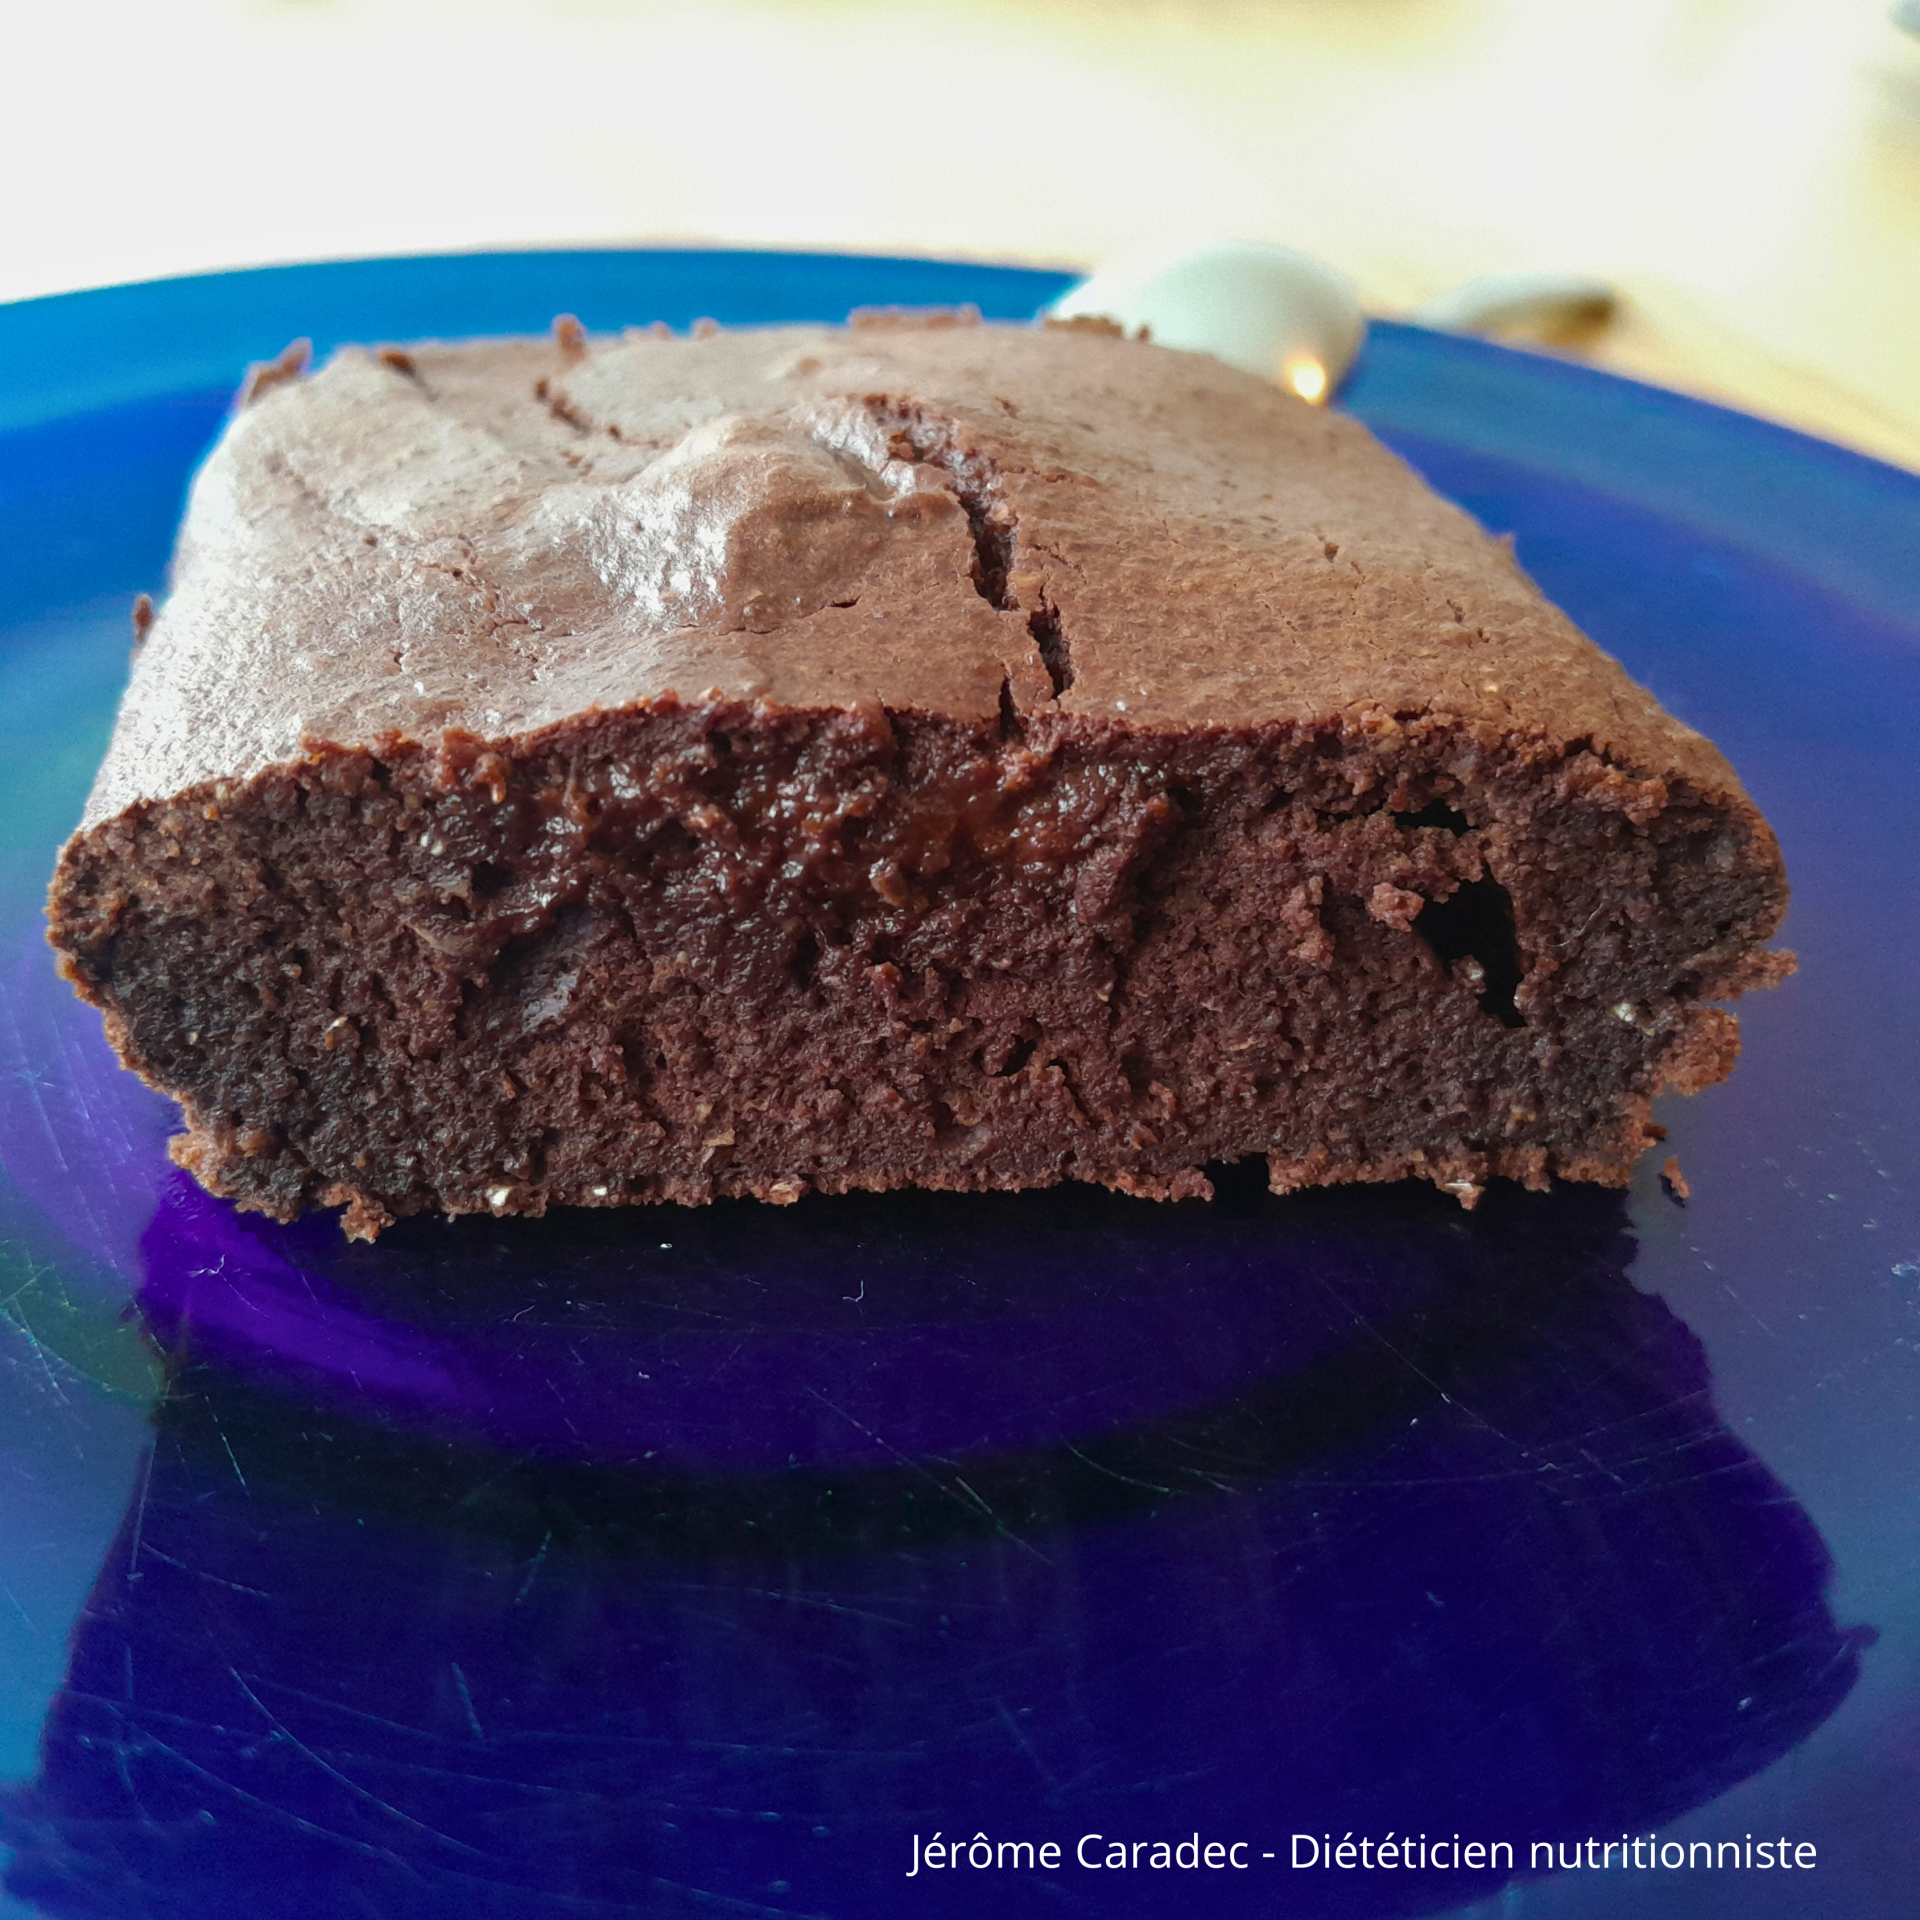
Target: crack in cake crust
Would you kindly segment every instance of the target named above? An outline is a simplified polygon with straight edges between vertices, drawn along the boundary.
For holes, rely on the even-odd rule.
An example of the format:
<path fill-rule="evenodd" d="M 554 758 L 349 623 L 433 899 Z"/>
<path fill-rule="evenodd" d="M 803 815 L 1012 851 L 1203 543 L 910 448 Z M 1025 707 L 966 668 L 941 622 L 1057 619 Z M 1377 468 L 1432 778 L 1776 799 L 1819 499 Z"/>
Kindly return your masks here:
<path fill-rule="evenodd" d="M 965 513 L 974 548 L 973 581 L 981 597 L 997 611 L 1021 613 L 1057 700 L 1073 685 L 1072 648 L 1058 608 L 1047 598 L 1044 574 L 1021 569 L 1022 547 L 1017 516 L 1006 500 L 1000 474 L 993 461 L 968 444 L 958 421 L 933 419 L 925 412 L 878 395 L 867 399 L 866 408 L 886 433 L 891 451 L 914 464 L 934 466 L 946 474 Z M 1022 593 L 1034 602 L 1030 608 L 1023 603 Z"/>

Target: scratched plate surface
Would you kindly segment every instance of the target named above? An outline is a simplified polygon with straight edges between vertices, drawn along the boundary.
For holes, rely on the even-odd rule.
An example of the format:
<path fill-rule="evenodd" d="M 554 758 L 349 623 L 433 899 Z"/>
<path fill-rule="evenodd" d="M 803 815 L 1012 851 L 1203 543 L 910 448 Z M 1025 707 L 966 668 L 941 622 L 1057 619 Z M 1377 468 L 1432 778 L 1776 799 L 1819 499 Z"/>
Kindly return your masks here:
<path fill-rule="evenodd" d="M 590 324 L 837 318 L 854 304 L 961 302 L 1022 318 L 1064 284 L 1056 275 L 935 263 L 676 252 L 346 263 L 111 290 L 0 310 L 0 1912 L 25 1915 L 1396 1914 L 1913 1917 L 1920 1896 L 1920 1208 L 1915 1195 L 1920 480 L 1756 422 L 1546 360 L 1380 326 L 1343 401 L 1494 530 L 1589 631 L 1731 755 L 1786 847 L 1801 976 L 1743 1010 L 1748 1053 L 1731 1083 L 1663 1113 L 1693 1194 L 1494 1191 L 1472 1217 L 1420 1190 L 1272 1198 L 1233 1175 L 1212 1207 L 1151 1208 L 1101 1194 L 876 1198 L 399 1228 L 371 1249 L 234 1215 L 168 1167 L 169 1108 L 118 1069 L 39 944 L 38 897 L 104 742 L 125 664 L 130 596 L 159 586 L 184 485 L 242 365 L 285 342 L 538 330 L 561 308 Z M 1783 1836 L 1812 1866 L 1736 1865 Z"/>

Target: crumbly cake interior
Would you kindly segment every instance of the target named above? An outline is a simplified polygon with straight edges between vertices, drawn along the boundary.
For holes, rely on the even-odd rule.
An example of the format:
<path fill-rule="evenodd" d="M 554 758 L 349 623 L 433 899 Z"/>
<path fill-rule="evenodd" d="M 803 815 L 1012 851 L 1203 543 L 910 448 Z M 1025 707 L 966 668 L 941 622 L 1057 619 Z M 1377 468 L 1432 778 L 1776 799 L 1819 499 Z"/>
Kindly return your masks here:
<path fill-rule="evenodd" d="M 1621 1180 L 1649 1139 L 1648 1099 L 1720 1079 L 1738 1046 L 1731 1016 L 1694 1003 L 1738 991 L 1774 963 L 1747 950 L 1778 909 L 1725 810 L 1624 776 L 1583 751 L 1542 763 L 1445 726 L 1151 735 L 1067 725 L 973 728 L 934 717 L 677 704 L 572 723 L 513 760 L 467 736 L 386 759 L 348 751 L 193 794 L 107 827 L 113 858 L 67 907 L 81 979 L 116 982 L 109 1018 L 131 1063 L 183 1098 L 191 1128 L 177 1154 L 207 1186 L 286 1219 L 310 1204 L 347 1205 L 353 1233 L 420 1209 L 501 1211 L 859 1188 L 1032 1186 L 1085 1177 L 1151 1197 L 1205 1195 L 1204 1164 L 1265 1153 L 1276 1186 L 1423 1175 L 1471 1200 L 1489 1175 Z"/>

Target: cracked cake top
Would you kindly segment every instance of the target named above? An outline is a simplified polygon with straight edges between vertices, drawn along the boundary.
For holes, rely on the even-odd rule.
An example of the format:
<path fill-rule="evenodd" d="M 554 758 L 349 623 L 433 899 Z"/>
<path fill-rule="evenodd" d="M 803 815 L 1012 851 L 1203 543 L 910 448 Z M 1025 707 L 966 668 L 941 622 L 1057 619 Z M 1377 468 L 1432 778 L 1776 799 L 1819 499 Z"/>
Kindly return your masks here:
<path fill-rule="evenodd" d="M 1618 765 L 1737 793 L 1719 752 L 1671 717 L 1539 595 L 1502 546 L 1433 494 L 1359 426 L 1212 360 L 1084 329 L 894 323 L 587 339 L 569 323 L 551 338 L 343 352 L 313 376 L 262 381 L 196 479 L 167 601 L 138 657 L 116 740 L 86 811 L 89 827 L 135 803 L 298 758 L 309 746 L 368 747 L 458 733 L 524 740 L 586 711 L 713 695 L 799 708 L 875 706 L 981 722 L 1077 721 L 1126 727 L 1383 726 L 1428 714 L 1560 750 L 1579 740 Z"/>

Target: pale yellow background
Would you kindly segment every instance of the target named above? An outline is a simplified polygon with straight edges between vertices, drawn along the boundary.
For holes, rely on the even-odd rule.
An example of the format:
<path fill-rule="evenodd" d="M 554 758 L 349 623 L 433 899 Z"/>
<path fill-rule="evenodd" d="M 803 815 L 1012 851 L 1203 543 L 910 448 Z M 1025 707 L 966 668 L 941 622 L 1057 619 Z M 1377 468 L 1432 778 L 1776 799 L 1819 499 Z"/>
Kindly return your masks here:
<path fill-rule="evenodd" d="M 1491 268 L 1564 267 L 1612 277 L 1630 299 L 1624 319 L 1586 349 L 1606 364 L 1725 398 L 1920 467 L 1920 42 L 1892 25 L 1886 0 L 1117 0 L 897 0 L 558 0 L 57 0 L 0 0 L 0 298 L 227 265 L 363 253 L 535 243 L 684 240 L 941 253 L 1078 265 L 1150 242 L 1232 236 L 1287 240 L 1344 267 L 1383 313 Z"/>

